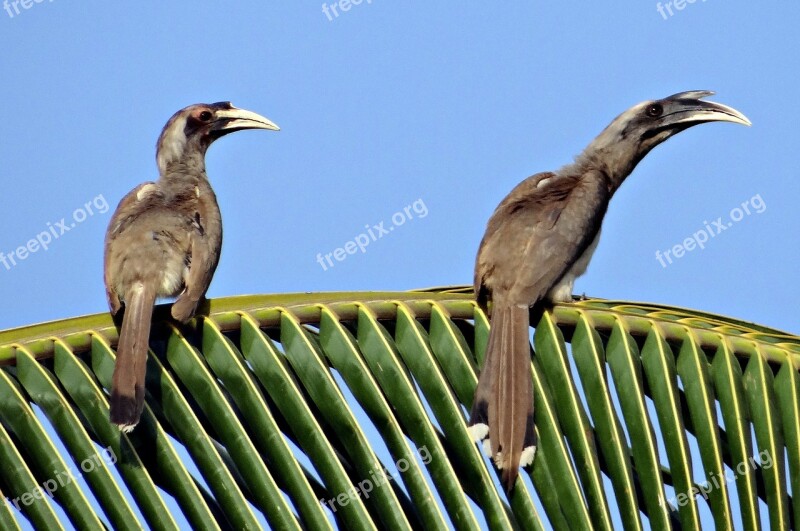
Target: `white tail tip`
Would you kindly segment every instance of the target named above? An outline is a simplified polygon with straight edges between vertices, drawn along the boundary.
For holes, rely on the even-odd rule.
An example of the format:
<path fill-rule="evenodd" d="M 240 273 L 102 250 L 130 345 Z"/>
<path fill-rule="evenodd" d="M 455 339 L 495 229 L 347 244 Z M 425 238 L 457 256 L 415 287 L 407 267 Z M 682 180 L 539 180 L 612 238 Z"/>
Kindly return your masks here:
<path fill-rule="evenodd" d="M 489 428 L 487 424 L 479 423 L 468 427 L 468 432 L 471 438 L 475 442 L 479 442 L 485 439 L 489 432 Z"/>
<path fill-rule="evenodd" d="M 487 438 L 482 441 L 482 447 L 484 452 L 487 456 L 491 456 L 491 443 L 489 439 Z"/>
<path fill-rule="evenodd" d="M 501 470 L 505 468 L 507 464 L 504 459 L 503 452 L 498 452 L 497 454 L 493 456 L 493 460 L 496 467 Z"/>
<path fill-rule="evenodd" d="M 520 458 L 520 466 L 524 466 L 523 467 L 531 465 L 534 459 L 536 453 L 537 447 L 535 446 L 527 446 L 522 452 Z"/>

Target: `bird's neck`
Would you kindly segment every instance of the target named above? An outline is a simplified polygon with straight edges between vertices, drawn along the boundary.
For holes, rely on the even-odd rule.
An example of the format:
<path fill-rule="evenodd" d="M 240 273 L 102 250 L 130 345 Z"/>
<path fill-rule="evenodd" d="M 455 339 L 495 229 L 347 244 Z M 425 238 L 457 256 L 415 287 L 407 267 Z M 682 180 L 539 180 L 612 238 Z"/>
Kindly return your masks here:
<path fill-rule="evenodd" d="M 604 174 L 608 182 L 609 191 L 612 195 L 631 173 L 647 152 L 642 152 L 641 146 L 635 145 L 631 139 L 622 138 L 618 135 L 601 134 L 576 158 L 574 163 L 569 166 L 570 170 L 582 173 L 595 170 Z"/>
<path fill-rule="evenodd" d="M 176 161 L 167 163 L 166 168 L 162 171 L 158 181 L 161 188 L 169 195 L 181 195 L 199 188 L 203 189 L 209 186 L 203 158 L 183 158 Z"/>

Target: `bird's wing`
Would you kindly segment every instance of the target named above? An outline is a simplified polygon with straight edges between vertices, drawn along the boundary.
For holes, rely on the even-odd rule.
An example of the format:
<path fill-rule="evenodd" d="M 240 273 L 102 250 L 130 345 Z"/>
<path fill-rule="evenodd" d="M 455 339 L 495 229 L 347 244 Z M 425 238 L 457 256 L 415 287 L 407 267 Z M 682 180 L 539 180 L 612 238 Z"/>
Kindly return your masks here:
<path fill-rule="evenodd" d="M 610 197 L 605 177 L 597 172 L 593 171 L 578 175 L 537 174 L 520 183 L 499 205 L 489 222 L 478 253 L 475 274 L 476 293 L 485 299 L 502 297 L 512 303 L 532 305 L 542 299 L 590 245 L 599 230 Z"/>
<path fill-rule="evenodd" d="M 116 209 L 109 224 L 106 236 L 106 243 L 128 228 L 133 221 L 140 216 L 141 212 L 151 207 L 156 201 L 163 201 L 164 196 L 163 193 L 157 184 L 153 182 L 145 182 L 136 187 L 123 197 Z"/>
<path fill-rule="evenodd" d="M 219 261 L 221 248 L 222 234 L 222 226 L 219 211 L 213 191 L 209 188 L 198 196 L 197 209 L 194 214 L 192 228 L 190 235 L 191 246 L 188 272 L 184 279 L 185 288 L 173 305 L 171 311 L 173 317 L 182 322 L 188 321 L 194 314 L 198 303 L 204 296 L 208 288 Z"/>
<path fill-rule="evenodd" d="M 545 183 L 556 175 L 551 172 L 542 172 L 529 177 L 521 182 L 506 196 L 496 208 L 489 220 L 476 257 L 476 263 L 474 271 L 474 291 L 478 304 L 483 310 L 487 311 L 488 302 L 491 298 L 490 288 L 487 284 L 487 279 L 493 276 L 497 259 L 490 250 L 503 243 L 499 235 L 510 219 L 524 204 L 521 199 L 533 195 L 540 183 Z"/>
<path fill-rule="evenodd" d="M 131 225 L 134 220 L 138 218 L 143 211 L 149 208 L 157 201 L 163 200 L 163 194 L 154 182 L 145 182 L 130 191 L 120 202 L 111 218 L 105 237 L 104 248 L 104 278 L 107 298 L 111 314 L 115 315 L 121 307 L 120 295 L 113 288 L 112 272 L 109 264 L 112 246 L 115 239 Z"/>

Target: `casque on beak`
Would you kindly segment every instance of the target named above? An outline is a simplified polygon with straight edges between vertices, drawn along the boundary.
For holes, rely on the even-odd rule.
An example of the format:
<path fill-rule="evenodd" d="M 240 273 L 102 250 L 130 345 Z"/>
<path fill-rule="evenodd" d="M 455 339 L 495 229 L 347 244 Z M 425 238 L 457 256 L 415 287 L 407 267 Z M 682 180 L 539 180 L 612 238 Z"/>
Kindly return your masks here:
<path fill-rule="evenodd" d="M 236 108 L 230 105 L 230 109 L 220 109 L 215 112 L 215 119 L 213 129 L 219 136 L 240 130 L 251 129 L 261 129 L 277 131 L 281 129 L 277 125 L 265 117 L 256 113 L 246 110 Z"/>
<path fill-rule="evenodd" d="M 745 115 L 733 108 L 719 103 L 701 100 L 704 98 L 713 95 L 714 91 L 689 91 L 676 94 L 664 99 L 665 107 L 664 117 L 665 125 L 694 124 L 716 121 L 730 122 L 750 126 L 751 122 Z"/>

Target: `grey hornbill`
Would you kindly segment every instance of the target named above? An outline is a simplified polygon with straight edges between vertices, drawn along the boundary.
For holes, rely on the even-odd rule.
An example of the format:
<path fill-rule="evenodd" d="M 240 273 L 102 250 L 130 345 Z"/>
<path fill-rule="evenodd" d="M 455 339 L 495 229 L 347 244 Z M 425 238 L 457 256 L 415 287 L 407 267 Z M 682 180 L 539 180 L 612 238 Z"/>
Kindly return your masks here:
<path fill-rule="evenodd" d="M 614 119 L 573 162 L 557 171 L 536 174 L 521 182 L 497 207 L 489 221 L 476 258 L 474 288 L 477 299 L 483 310 L 491 301 L 491 328 L 485 360 L 471 410 L 470 428 L 476 441 L 489 436 L 489 448 L 507 489 L 512 489 L 520 467 L 530 464 L 534 456 L 533 393 L 530 367 L 529 308 L 542 309 L 551 303 L 571 301 L 574 280 L 585 272 L 599 239 L 601 224 L 612 195 L 649 151 L 675 134 L 695 125 L 717 120 L 751 125 L 746 117 L 728 106 L 701 100 L 714 93 L 709 91 L 690 91 L 635 105 Z"/>
<path fill-rule="evenodd" d="M 144 404 L 146 363 L 153 306 L 157 297 L 178 296 L 171 308 L 172 318 L 184 323 L 193 316 L 199 302 L 205 295 L 219 260 L 222 238 L 221 214 L 205 170 L 205 154 L 212 142 L 228 133 L 248 129 L 278 130 L 277 126 L 266 118 L 255 113 L 234 107 L 228 102 L 192 105 L 175 113 L 166 124 L 158 140 L 156 156 L 160 179 L 139 185 L 122 199 L 113 215 L 106 233 L 104 269 L 106 291 L 111 314 L 116 315 L 124 303 L 125 310 L 119 336 L 110 403 L 110 420 L 125 432 L 132 430 L 139 421 Z"/>

